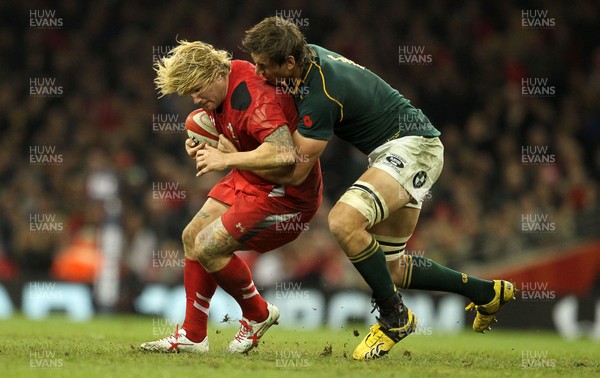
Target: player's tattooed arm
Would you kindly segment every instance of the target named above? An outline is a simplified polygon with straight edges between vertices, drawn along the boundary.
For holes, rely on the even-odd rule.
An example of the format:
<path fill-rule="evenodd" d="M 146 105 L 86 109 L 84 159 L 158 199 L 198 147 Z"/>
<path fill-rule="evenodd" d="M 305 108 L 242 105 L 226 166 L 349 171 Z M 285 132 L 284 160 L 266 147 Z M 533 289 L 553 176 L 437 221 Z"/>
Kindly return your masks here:
<path fill-rule="evenodd" d="M 197 176 L 200 176 L 207 172 L 234 168 L 238 169 L 258 171 L 289 166 L 294 166 L 296 159 L 296 154 L 291 134 L 288 127 L 284 125 L 277 128 L 269 135 L 265 139 L 255 150 L 248 151 L 225 153 L 209 146 L 206 149 L 198 151 L 196 157 L 196 163 L 198 172 Z"/>
<path fill-rule="evenodd" d="M 293 164 L 296 160 L 295 151 L 293 140 L 291 134 L 287 125 L 279 127 L 268 136 L 264 140 L 264 142 L 272 144 L 275 148 L 277 153 L 280 160 Z"/>

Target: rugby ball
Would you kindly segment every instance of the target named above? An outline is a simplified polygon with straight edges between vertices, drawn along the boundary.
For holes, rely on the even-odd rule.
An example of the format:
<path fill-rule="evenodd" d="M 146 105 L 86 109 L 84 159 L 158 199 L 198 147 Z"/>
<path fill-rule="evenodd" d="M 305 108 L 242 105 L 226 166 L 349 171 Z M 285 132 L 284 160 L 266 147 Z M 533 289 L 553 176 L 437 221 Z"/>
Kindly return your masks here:
<path fill-rule="evenodd" d="M 219 134 L 213 121 L 204 109 L 197 109 L 190 113 L 186 119 L 185 126 L 188 137 L 196 143 L 206 143 L 216 148 L 218 144 Z"/>

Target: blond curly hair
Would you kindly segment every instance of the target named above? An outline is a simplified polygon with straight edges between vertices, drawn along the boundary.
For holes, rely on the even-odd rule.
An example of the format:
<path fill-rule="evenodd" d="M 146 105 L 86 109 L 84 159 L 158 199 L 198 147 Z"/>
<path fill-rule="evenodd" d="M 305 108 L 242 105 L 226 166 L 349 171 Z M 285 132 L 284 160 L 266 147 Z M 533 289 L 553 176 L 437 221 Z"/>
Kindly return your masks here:
<path fill-rule="evenodd" d="M 185 40 L 179 40 L 179 45 L 170 50 L 168 55 L 155 63 L 154 68 L 156 72 L 156 77 L 154 81 L 157 89 L 162 96 L 173 93 L 181 95 L 190 94 L 197 91 L 201 92 L 214 81 L 217 77 L 229 73 L 231 65 L 231 55 L 227 52 L 223 50 L 217 50 L 212 45 L 199 41 L 189 42 Z"/>

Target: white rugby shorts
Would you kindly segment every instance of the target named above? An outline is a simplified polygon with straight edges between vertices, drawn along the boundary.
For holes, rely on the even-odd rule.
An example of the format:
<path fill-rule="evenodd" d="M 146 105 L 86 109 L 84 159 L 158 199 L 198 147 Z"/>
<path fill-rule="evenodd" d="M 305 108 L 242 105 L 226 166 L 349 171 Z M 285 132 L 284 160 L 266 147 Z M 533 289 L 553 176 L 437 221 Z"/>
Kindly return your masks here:
<path fill-rule="evenodd" d="M 388 142 L 375 149 L 369 156 L 369 167 L 375 167 L 384 171 L 396 179 L 411 196 L 411 200 L 406 206 L 420 209 L 424 200 L 441 173 L 444 159 L 443 157 L 444 149 L 443 145 L 438 137 L 430 138 L 419 136 L 405 136 Z"/>

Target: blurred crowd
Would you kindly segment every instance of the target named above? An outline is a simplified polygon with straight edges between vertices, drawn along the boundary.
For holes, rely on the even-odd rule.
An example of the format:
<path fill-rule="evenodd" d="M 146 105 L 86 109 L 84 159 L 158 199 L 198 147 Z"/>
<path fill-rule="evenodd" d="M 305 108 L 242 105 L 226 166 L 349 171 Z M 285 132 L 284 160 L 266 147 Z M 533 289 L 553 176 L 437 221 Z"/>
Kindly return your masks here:
<path fill-rule="evenodd" d="M 200 208 L 219 174 L 196 178 L 193 162 L 185 155 L 183 121 L 194 107 L 190 98 L 158 97 L 153 84 L 153 63 L 176 44 L 176 39 L 202 40 L 232 52 L 235 59 L 251 59 L 238 48 L 244 31 L 265 17 L 279 14 L 294 18 L 310 41 L 342 54 L 377 73 L 425 113 L 441 132 L 445 150 L 445 169 L 424 204 L 420 221 L 407 249 L 457 268 L 474 262 L 493 264 L 521 254 L 598 237 L 600 210 L 598 199 L 600 168 L 600 5 L 594 0 L 574 0 L 570 2 L 506 1 L 298 1 L 236 0 L 155 2 L 131 1 L 89 2 L 65 0 L 48 5 L 45 1 L 5 2 L 0 5 L 0 53 L 2 57 L 0 81 L 0 273 L 1 281 L 47 278 L 73 279 L 73 270 L 95 272 L 102 259 L 101 230 L 108 224 L 117 225 L 123 236 L 118 252 L 119 272 L 125 291 L 149 282 L 182 283 L 183 251 L 179 238 L 185 225 Z M 322 158 L 326 197 L 318 215 L 298 240 L 269 255 L 244 254 L 252 264 L 259 286 L 279 281 L 301 281 L 327 288 L 354 287 L 359 280 L 327 231 L 327 214 L 333 203 L 367 166 L 366 158 L 336 139 Z M 418 64 L 408 63 L 399 56 L 410 51 L 425 58 Z M 80 267 L 64 267 L 78 258 L 82 259 Z M 523 9 L 546 10 L 534 16 Z"/>

